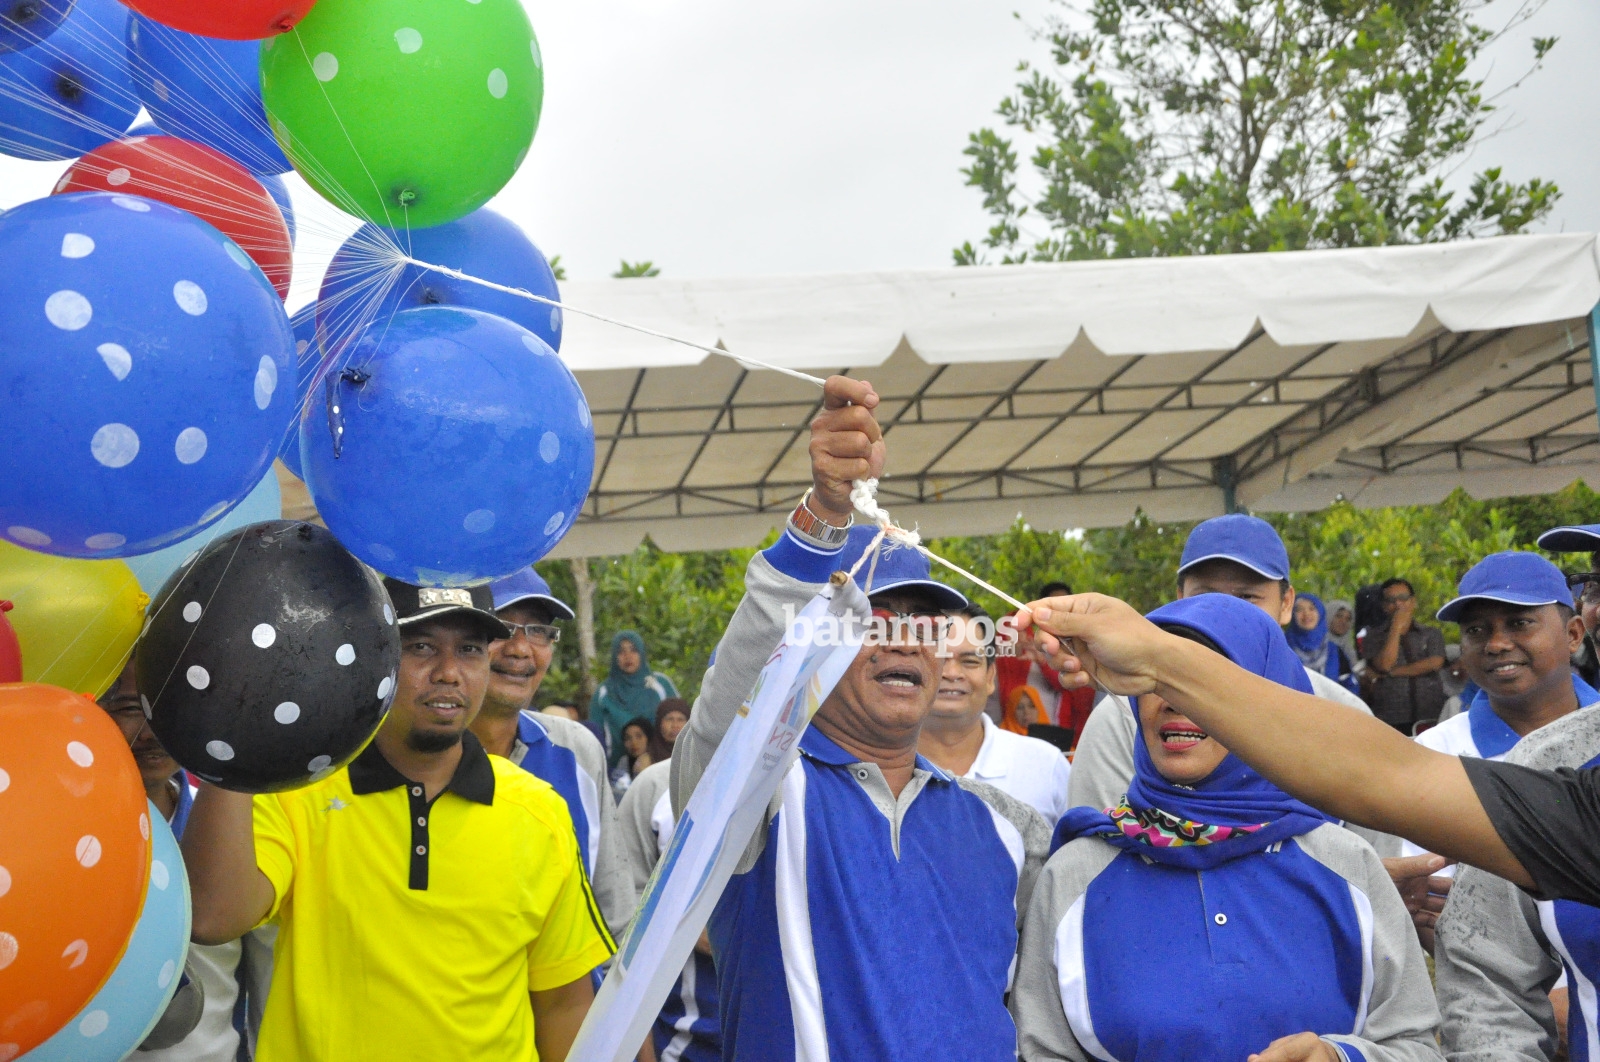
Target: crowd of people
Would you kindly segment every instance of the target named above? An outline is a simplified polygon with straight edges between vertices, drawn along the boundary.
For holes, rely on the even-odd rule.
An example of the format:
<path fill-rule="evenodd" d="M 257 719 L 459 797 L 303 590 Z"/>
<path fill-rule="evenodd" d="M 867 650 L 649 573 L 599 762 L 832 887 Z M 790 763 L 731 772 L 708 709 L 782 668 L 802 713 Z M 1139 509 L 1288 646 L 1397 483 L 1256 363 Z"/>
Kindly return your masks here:
<path fill-rule="evenodd" d="M 612 637 L 606 676 L 586 705 L 539 697 L 570 607 L 531 569 L 468 591 L 386 584 L 402 638 L 394 701 L 373 742 L 348 767 L 298 790 L 252 797 L 194 781 L 169 758 L 146 726 L 133 667 L 100 702 L 126 734 L 151 798 L 181 836 L 195 904 L 188 977 L 205 995 L 199 1023 L 146 1053 L 174 1062 L 565 1057 L 683 809 L 796 612 L 843 568 L 896 633 L 866 643 L 816 713 L 696 946 L 637 1056 L 647 1062 L 786 1059 L 1258 1060 L 1268 1062 L 1599 1058 L 1600 855 L 1549 854 L 1561 816 L 1600 818 L 1600 801 L 1570 791 L 1575 775 L 1514 774 L 1518 760 L 1549 770 L 1600 763 L 1600 723 L 1590 719 L 1600 567 L 1569 576 L 1531 551 L 1464 559 L 1458 596 L 1436 611 L 1461 634 L 1449 648 L 1403 576 L 1326 601 L 1295 590 L 1291 556 L 1269 523 L 1241 513 L 1205 520 L 1188 535 L 1168 603 L 1142 619 L 1121 603 L 1054 583 L 1004 623 L 931 574 L 926 558 L 854 522 L 851 482 L 880 474 L 885 452 L 870 384 L 834 377 L 812 431 L 812 484 L 777 541 L 749 562 L 744 594 L 691 705 L 649 660 L 645 636 L 628 630 Z M 1553 530 L 1543 548 L 1585 554 L 1600 550 L 1600 527 Z"/>

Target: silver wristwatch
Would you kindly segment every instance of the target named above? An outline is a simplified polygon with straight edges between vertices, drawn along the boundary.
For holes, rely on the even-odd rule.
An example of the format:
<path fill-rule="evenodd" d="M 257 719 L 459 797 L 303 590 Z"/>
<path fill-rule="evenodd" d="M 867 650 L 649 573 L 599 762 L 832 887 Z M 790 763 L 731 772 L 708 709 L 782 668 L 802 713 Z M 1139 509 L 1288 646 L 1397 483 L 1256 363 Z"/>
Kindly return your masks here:
<path fill-rule="evenodd" d="M 809 508 L 808 502 L 813 490 L 809 488 L 789 517 L 789 527 L 804 540 L 827 550 L 836 549 L 844 544 L 854 523 L 854 514 L 850 515 L 848 523 L 844 527 L 835 526 L 823 520 Z"/>

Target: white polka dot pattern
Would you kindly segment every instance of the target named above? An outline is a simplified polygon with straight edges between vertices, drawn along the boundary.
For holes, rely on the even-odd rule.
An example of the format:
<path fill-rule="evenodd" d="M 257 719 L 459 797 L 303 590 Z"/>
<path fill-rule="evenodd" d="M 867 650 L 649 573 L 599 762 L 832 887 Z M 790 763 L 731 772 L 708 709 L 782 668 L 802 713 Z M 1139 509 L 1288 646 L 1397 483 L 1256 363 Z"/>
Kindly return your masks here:
<path fill-rule="evenodd" d="M 98 428 L 90 442 L 91 453 L 98 463 L 109 468 L 121 468 L 131 463 L 139 453 L 140 441 L 136 432 L 124 423 L 108 423 Z"/>
<path fill-rule="evenodd" d="M 394 36 L 401 54 L 412 54 L 420 50 L 423 44 L 423 39 L 421 33 L 415 29 L 407 27 L 396 30 Z"/>
<path fill-rule="evenodd" d="M 192 316 L 201 316 L 207 311 L 208 301 L 204 290 L 197 284 L 189 280 L 179 280 L 174 284 L 173 291 L 174 300 L 183 312 Z"/>
<path fill-rule="evenodd" d="M 206 689 L 210 683 L 210 674 L 203 666 L 193 665 L 187 669 L 186 678 L 190 686 L 197 690 Z"/>
<path fill-rule="evenodd" d="M 203 612 L 202 607 L 198 601 L 190 601 L 184 607 L 182 613 L 183 618 L 188 622 L 193 623 L 198 621 L 201 617 Z"/>
<path fill-rule="evenodd" d="M 354 662 L 356 658 L 356 654 L 353 646 L 349 643 L 344 643 L 339 646 L 335 653 L 335 659 L 338 664 L 342 666 L 348 666 Z"/>
<path fill-rule="evenodd" d="M 554 463 L 560 455 L 560 440 L 554 432 L 547 431 L 542 435 L 539 446 L 539 452 L 542 459 L 547 463 Z"/>
<path fill-rule="evenodd" d="M 506 73 L 501 68 L 495 68 L 488 74 L 487 85 L 489 93 L 496 99 L 504 98 L 508 91 L 508 79 Z"/>
<path fill-rule="evenodd" d="M 109 342 L 101 344 L 96 348 L 107 368 L 117 380 L 124 380 L 129 374 L 132 367 L 132 356 L 124 347 L 119 344 Z"/>
<path fill-rule="evenodd" d="M 77 741 L 67 743 L 66 752 L 70 760 L 80 768 L 90 768 L 94 762 L 94 754 L 88 746 Z"/>
<path fill-rule="evenodd" d="M 93 253 L 95 246 L 94 240 L 87 235 L 79 233 L 68 233 L 63 236 L 61 251 L 61 257 L 71 259 L 83 258 Z"/>
<path fill-rule="evenodd" d="M 102 845 L 98 838 L 93 835 L 85 835 L 78 840 L 75 850 L 76 858 L 80 865 L 86 868 L 91 868 L 98 864 L 103 853 Z"/>
<path fill-rule="evenodd" d="M 187 465 L 195 464 L 203 458 L 208 448 L 208 438 L 201 428 L 190 426 L 179 433 L 174 445 L 175 454 L 180 463 Z"/>
<path fill-rule="evenodd" d="M 223 762 L 232 760 L 235 755 L 233 748 L 226 742 L 219 740 L 212 740 L 207 743 L 206 748 L 207 753 L 215 760 Z"/>
<path fill-rule="evenodd" d="M 274 627 L 267 623 L 261 623 L 254 627 L 251 634 L 252 642 L 258 647 L 264 649 L 271 647 L 276 641 L 277 633 Z"/>
<path fill-rule="evenodd" d="M 76 331 L 85 327 L 90 323 L 93 313 L 92 306 L 87 298 L 73 290 L 60 290 L 49 296 L 45 304 L 45 316 L 53 326 L 66 331 Z"/>
<path fill-rule="evenodd" d="M 326 82 L 333 80 L 339 72 L 339 61 L 332 53 L 324 52 L 318 54 L 312 61 L 313 74 L 321 81 Z"/>
<path fill-rule="evenodd" d="M 274 720 L 283 725 L 293 724 L 300 716 L 301 710 L 297 703 L 290 701 L 286 701 L 277 705 L 274 711 Z"/>

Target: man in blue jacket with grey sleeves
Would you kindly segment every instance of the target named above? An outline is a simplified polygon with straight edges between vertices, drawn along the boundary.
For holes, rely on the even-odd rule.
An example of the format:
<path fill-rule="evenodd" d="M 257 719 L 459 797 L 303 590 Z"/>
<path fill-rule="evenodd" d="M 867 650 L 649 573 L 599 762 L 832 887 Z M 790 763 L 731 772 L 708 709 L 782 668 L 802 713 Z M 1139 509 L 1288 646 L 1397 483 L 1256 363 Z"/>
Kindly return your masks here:
<path fill-rule="evenodd" d="M 884 551 L 857 573 L 877 618 L 895 634 L 868 642 L 814 717 L 776 794 L 711 918 L 710 933 L 718 974 L 725 1059 L 740 1062 L 869 1059 L 892 1062 L 956 1056 L 967 1062 L 1012 1062 L 1017 1035 L 1005 1005 L 1016 948 L 1018 919 L 1049 844 L 1049 827 L 1035 810 L 983 783 L 955 778 L 916 754 L 918 734 L 938 692 L 940 632 L 963 595 L 932 580 L 924 557 L 904 548 Z M 758 676 L 784 636 L 787 618 L 811 600 L 834 571 L 851 567 L 877 530 L 851 527 L 850 482 L 881 473 L 885 444 L 873 414 L 879 399 L 866 382 L 832 377 L 810 438 L 813 484 L 777 543 L 751 560 L 745 594 L 723 638 L 671 761 L 673 804 L 679 813 Z"/>

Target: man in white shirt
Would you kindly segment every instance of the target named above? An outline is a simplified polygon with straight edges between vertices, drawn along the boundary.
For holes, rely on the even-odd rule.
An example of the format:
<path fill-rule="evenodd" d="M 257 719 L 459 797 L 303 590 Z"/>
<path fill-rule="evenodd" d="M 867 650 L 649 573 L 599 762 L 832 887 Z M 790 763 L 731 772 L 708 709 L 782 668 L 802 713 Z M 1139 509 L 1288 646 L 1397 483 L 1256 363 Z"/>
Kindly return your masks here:
<path fill-rule="evenodd" d="M 955 612 L 950 636 L 945 645 L 937 697 L 923 723 L 918 743 L 919 754 L 955 776 L 985 782 L 1034 807 L 1053 826 L 1065 812 L 1071 767 L 1062 751 L 1044 741 L 1000 729 L 984 711 L 996 682 L 994 620 L 980 606 L 970 605 Z"/>

